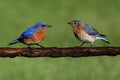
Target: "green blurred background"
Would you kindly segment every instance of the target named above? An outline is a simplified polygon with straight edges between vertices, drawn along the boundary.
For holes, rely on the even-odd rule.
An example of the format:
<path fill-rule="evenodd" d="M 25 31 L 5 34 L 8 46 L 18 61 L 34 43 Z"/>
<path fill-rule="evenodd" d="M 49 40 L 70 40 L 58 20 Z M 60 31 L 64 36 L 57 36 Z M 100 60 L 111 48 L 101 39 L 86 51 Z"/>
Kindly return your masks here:
<path fill-rule="evenodd" d="M 72 30 L 72 27 L 66 23 L 74 19 L 80 19 L 92 26 L 99 31 L 99 32 L 107 35 L 107 39 L 112 43 L 109 45 L 99 40 L 95 42 L 94 46 L 120 46 L 120 32 L 119 34 L 120 28 L 120 0 L 66 0 L 14 0 L 0 0 L 0 37 L 1 35 L 0 42 L 0 47 L 8 47 L 8 43 L 13 40 L 19 37 L 19 35 L 29 27 L 35 24 L 35 23 L 39 21 L 43 21 L 53 26 L 53 27 L 48 29 L 46 39 L 42 42 L 40 44 L 46 47 L 69 47 L 78 46 L 82 43 L 74 37 Z M 120 80 L 120 58 L 119 56 L 113 57 L 109 57 L 103 56 L 105 57 L 94 57 L 72 58 L 39 58 L 29 58 L 17 57 L 12 59 L 10 58 L 0 58 L 0 80 Z M 16 44 L 12 46 L 9 47 L 26 47 L 25 45 L 21 44 Z M 85 46 L 89 46 L 89 44 L 85 44 Z M 36 47 L 38 46 L 34 46 L 32 47 Z"/>

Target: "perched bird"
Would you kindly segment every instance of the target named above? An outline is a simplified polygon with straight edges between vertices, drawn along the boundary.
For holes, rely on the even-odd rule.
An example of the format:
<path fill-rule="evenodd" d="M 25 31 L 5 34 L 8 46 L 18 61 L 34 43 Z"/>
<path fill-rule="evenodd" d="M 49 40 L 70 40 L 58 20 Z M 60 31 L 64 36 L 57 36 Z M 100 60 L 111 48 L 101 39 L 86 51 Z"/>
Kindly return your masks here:
<path fill-rule="evenodd" d="M 39 22 L 37 23 L 33 26 L 29 28 L 24 32 L 22 34 L 18 39 L 14 40 L 8 44 L 11 45 L 18 43 L 19 42 L 20 42 L 25 44 L 29 46 L 27 47 L 30 47 L 30 45 L 37 45 L 41 47 L 43 47 L 37 43 L 41 42 L 43 39 L 44 39 L 46 35 L 46 31 L 48 27 L 52 27 L 44 22 Z"/>
<path fill-rule="evenodd" d="M 84 43 L 91 43 L 91 48 L 92 46 L 94 41 L 98 39 L 100 39 L 105 42 L 109 44 L 110 43 L 106 38 L 105 40 L 105 35 L 101 34 L 98 32 L 93 28 L 87 24 L 80 20 L 74 20 L 68 23 L 68 24 L 72 25 L 74 34 L 77 39 L 83 42 L 82 43 L 80 46 L 80 47 L 83 46 Z"/>

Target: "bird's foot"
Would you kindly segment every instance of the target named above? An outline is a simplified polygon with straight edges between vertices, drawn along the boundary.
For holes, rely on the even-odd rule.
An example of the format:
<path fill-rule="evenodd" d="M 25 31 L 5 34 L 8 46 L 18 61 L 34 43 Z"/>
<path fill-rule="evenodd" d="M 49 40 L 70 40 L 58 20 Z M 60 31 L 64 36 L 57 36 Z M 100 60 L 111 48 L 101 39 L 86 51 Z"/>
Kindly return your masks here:
<path fill-rule="evenodd" d="M 36 45 L 42 48 L 46 48 L 44 46 L 37 44 Z"/>

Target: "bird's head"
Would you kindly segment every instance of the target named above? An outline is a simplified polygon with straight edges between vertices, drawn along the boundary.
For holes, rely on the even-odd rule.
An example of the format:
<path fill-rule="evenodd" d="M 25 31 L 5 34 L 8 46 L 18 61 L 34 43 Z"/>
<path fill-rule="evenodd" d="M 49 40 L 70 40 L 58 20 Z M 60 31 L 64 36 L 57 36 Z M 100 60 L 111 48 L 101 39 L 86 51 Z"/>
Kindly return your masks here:
<path fill-rule="evenodd" d="M 38 22 L 35 26 L 36 28 L 41 30 L 45 30 L 49 27 L 52 27 L 44 22 Z"/>
<path fill-rule="evenodd" d="M 73 26 L 71 27 L 78 27 L 85 24 L 80 20 L 74 20 L 68 23 L 69 24 Z"/>

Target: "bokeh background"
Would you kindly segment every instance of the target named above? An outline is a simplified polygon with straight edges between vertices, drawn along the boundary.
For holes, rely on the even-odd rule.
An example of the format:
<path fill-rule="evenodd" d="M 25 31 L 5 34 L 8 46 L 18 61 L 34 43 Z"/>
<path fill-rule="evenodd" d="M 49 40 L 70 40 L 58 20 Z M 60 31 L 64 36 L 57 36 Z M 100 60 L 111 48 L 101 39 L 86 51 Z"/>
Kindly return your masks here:
<path fill-rule="evenodd" d="M 12 46 L 8 46 L 8 43 L 13 40 L 19 37 L 21 33 L 34 24 L 39 21 L 43 21 L 53 26 L 53 27 L 48 29 L 46 39 L 42 42 L 40 44 L 46 47 L 69 47 L 78 46 L 82 43 L 74 37 L 72 30 L 72 27 L 66 23 L 74 19 L 80 19 L 92 26 L 99 31 L 99 32 L 107 35 L 107 39 L 112 43 L 109 45 L 99 40 L 95 42 L 94 46 L 120 46 L 120 0 L 0 0 L 0 47 L 27 47 L 24 45 L 19 43 Z M 10 58 L 0 58 L 0 80 L 120 80 L 120 58 L 119 56 L 113 57 L 109 57 L 105 56 L 103 57 L 94 57 L 72 58 L 50 58 L 46 57 L 42 58 L 31 58 L 17 57 L 12 59 Z M 85 44 L 85 46 L 89 46 L 89 44 Z M 38 46 L 34 46 L 32 47 L 36 47 Z"/>

